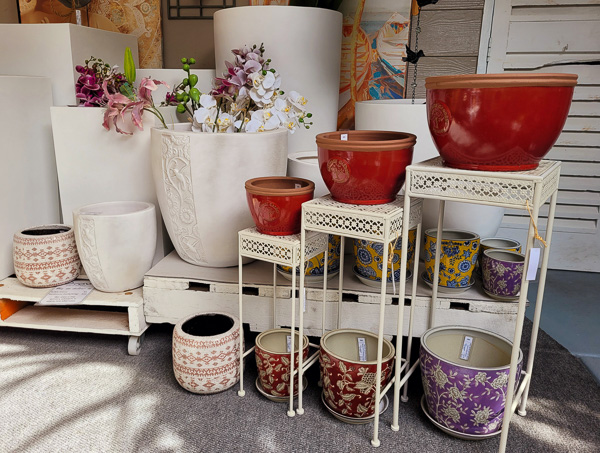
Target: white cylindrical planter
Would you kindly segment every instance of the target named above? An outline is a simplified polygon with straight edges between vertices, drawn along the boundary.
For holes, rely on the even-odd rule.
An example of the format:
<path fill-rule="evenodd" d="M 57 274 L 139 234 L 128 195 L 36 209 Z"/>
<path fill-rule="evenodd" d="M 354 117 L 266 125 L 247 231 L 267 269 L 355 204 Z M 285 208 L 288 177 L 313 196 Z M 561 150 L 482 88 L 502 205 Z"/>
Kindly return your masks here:
<path fill-rule="evenodd" d="M 226 70 L 224 61 L 232 61 L 234 57 L 230 50 L 249 45 L 264 43 L 266 57 L 272 60 L 272 66 L 281 74 L 282 80 L 281 88 L 286 92 L 297 91 L 308 100 L 307 110 L 313 114 L 312 120 L 314 124 L 309 130 L 299 130 L 290 137 L 289 153 L 316 149 L 315 137 L 318 133 L 334 131 L 337 127 L 341 55 L 342 27 L 342 13 L 321 8 L 282 6 L 250 6 L 223 9 L 214 13 L 214 28 L 216 73 L 220 76 Z"/>
<path fill-rule="evenodd" d="M 96 289 L 107 292 L 119 292 L 142 286 L 144 274 L 151 268 L 156 246 L 156 232 L 155 207 L 151 203 L 132 201 L 101 203 L 85 206 L 74 211 L 73 216 L 76 241 L 82 263 L 86 274 Z"/>
<path fill-rule="evenodd" d="M 258 133 L 206 133 L 192 132 L 189 124 L 175 125 L 175 131 L 156 128 L 152 129 L 152 144 L 151 151 L 153 175 L 159 204 L 168 233 L 180 257 L 191 264 L 214 267 L 225 267 L 238 265 L 238 231 L 254 225 L 246 200 L 245 183 L 248 179 L 265 176 L 282 176 L 286 174 L 288 132 L 284 129 Z"/>
<path fill-rule="evenodd" d="M 288 155 L 288 159 L 287 172 L 288 176 L 297 177 L 310 180 L 315 183 L 315 188 L 314 197 L 317 198 L 325 195 L 329 193 L 321 175 L 318 162 L 318 155 L 316 151 L 306 151 L 302 152 L 296 152 Z"/>

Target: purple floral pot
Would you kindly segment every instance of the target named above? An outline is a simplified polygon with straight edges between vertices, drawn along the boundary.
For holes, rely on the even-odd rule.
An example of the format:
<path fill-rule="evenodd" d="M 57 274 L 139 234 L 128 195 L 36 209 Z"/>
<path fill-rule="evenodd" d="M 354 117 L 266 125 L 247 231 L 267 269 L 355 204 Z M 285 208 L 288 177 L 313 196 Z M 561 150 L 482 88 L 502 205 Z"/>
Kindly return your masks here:
<path fill-rule="evenodd" d="M 484 289 L 490 296 L 502 299 L 512 299 L 518 297 L 520 290 L 525 258 L 523 254 L 511 251 L 492 249 L 484 251 L 482 259 L 482 269 L 483 285 Z"/>
<path fill-rule="evenodd" d="M 429 413 L 438 423 L 458 432 L 470 434 L 491 434 L 501 429 L 509 376 L 512 343 L 499 335 L 481 329 L 456 326 L 444 326 L 428 330 L 421 339 L 420 356 L 421 376 Z M 517 371 L 517 377 L 521 372 L 523 354 L 520 350 Z M 517 380 L 515 388 L 519 385 Z"/>

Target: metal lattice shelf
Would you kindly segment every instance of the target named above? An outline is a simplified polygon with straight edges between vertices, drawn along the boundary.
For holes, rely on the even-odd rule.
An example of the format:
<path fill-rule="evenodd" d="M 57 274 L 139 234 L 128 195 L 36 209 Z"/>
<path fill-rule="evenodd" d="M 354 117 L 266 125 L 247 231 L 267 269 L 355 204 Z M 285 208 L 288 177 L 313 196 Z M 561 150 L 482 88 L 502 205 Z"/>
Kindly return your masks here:
<path fill-rule="evenodd" d="M 215 12 L 219 10 L 234 7 L 236 6 L 236 0 L 168 0 L 168 18 L 171 20 L 185 20 L 212 19 Z"/>

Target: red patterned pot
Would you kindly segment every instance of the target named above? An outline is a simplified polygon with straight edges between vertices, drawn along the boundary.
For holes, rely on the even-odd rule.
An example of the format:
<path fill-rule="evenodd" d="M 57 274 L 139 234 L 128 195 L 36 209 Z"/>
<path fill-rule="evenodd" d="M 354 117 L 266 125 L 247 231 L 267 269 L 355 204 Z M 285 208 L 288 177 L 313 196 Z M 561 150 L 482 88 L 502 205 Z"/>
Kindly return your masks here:
<path fill-rule="evenodd" d="M 374 415 L 377 359 L 377 335 L 367 331 L 352 329 L 339 329 L 328 332 L 321 338 L 319 355 L 324 398 L 330 409 L 344 416 L 358 418 L 365 418 Z M 395 350 L 393 344 L 384 338 L 383 345 L 381 383 L 382 388 L 388 383 L 391 377 L 394 362 Z M 361 358 L 359 343 L 360 339 L 364 339 L 364 354 Z"/>
<path fill-rule="evenodd" d="M 446 165 L 454 168 L 490 171 L 518 171 L 535 169 L 559 137 L 567 117 L 577 79 L 576 74 L 506 73 L 502 74 L 484 74 L 432 77 L 426 78 L 427 100 L 427 111 L 429 128 L 437 148 Z"/>
<path fill-rule="evenodd" d="M 413 149 L 416 142 L 416 136 L 408 133 L 381 131 L 342 131 L 318 134 L 316 138 L 320 171 L 326 185 L 335 200 L 344 203 L 370 205 L 388 203 L 395 199 L 405 180 L 405 168 L 412 163 Z M 341 136 L 347 136 L 347 140 L 343 140 Z"/>
<path fill-rule="evenodd" d="M 271 329 L 259 334 L 256 339 L 255 357 L 257 365 L 260 382 L 264 392 L 276 397 L 282 397 L 289 396 L 290 366 L 290 353 L 288 350 L 288 336 L 291 340 L 290 329 Z M 294 345 L 294 370 L 298 369 L 298 356 L 300 336 L 298 332 L 295 332 Z M 308 357 L 309 347 L 309 339 L 304 335 L 303 338 L 303 358 L 304 363 Z M 295 395 L 298 389 L 295 382 L 294 391 Z"/>
<path fill-rule="evenodd" d="M 182 387 L 193 393 L 206 394 L 216 393 L 232 387 L 239 379 L 239 342 L 240 328 L 239 321 L 236 317 L 223 313 L 198 313 L 185 318 L 179 321 L 174 328 L 172 347 L 173 368 L 176 379 Z"/>
<path fill-rule="evenodd" d="M 301 204 L 313 198 L 314 190 L 314 182 L 305 179 L 292 177 L 263 177 L 248 180 L 245 184 L 248 204 L 254 221 L 259 232 L 270 235 L 289 235 L 299 233 L 301 220 Z"/>
<path fill-rule="evenodd" d="M 15 234 L 13 240 L 13 259 L 16 278 L 23 284 L 30 287 L 53 287 L 68 283 L 74 280 L 79 276 L 81 264 L 72 227 L 67 225 L 44 225 L 25 229 Z"/>

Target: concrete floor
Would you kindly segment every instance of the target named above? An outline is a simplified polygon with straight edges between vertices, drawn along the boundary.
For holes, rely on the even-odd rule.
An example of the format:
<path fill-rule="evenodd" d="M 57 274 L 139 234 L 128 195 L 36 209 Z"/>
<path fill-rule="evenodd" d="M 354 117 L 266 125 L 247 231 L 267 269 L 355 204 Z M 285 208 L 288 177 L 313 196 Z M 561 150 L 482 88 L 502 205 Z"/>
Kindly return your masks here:
<path fill-rule="evenodd" d="M 583 362 L 600 383 L 600 274 L 594 273 L 548 270 L 541 319 L 541 328 Z M 526 315 L 529 319 L 533 318 L 535 302 L 538 288 L 538 281 L 530 283 L 528 297 L 531 303 L 527 310 Z"/>

